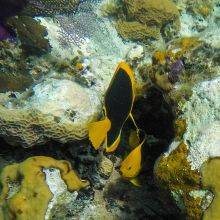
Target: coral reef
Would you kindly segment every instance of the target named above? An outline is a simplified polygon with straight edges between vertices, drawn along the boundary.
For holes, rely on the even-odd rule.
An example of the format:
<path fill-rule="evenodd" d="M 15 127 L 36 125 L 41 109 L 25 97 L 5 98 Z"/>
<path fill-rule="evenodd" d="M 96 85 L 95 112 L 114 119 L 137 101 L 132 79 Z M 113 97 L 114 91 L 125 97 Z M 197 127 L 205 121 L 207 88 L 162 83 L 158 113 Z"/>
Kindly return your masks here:
<path fill-rule="evenodd" d="M 76 83 L 68 80 L 60 80 L 52 79 L 37 85 L 33 89 L 34 94 L 28 98 L 26 96 L 26 101 L 22 101 L 22 96 L 19 103 L 19 99 L 7 99 L 3 102 L 5 106 L 1 105 L 0 108 L 0 121 L 1 125 L 0 132 L 3 137 L 14 144 L 20 144 L 26 147 L 44 143 L 49 140 L 53 139 L 64 143 L 68 141 L 79 140 L 85 138 L 87 135 L 88 123 L 96 119 L 100 110 L 100 102 L 96 93 L 82 87 Z M 20 105 L 24 102 L 22 106 Z"/>
<path fill-rule="evenodd" d="M 159 37 L 160 33 L 160 32 L 157 28 L 153 27 L 149 27 L 140 23 L 136 21 L 129 22 L 127 21 L 118 21 L 116 25 L 116 28 L 118 32 L 123 39 L 134 41 L 140 41 L 146 43 L 150 38 L 156 39 Z"/>
<path fill-rule="evenodd" d="M 22 51 L 18 47 L 16 44 L 10 44 L 12 43 L 6 41 L 2 41 L 0 44 L 1 49 L 0 52 L 0 73 L 1 71 L 0 78 L 0 92 L 15 91 L 23 91 L 30 86 L 33 82 L 33 78 L 30 73 L 29 75 L 28 68 L 28 64 L 26 63 L 26 59 L 22 57 Z"/>
<path fill-rule="evenodd" d="M 155 173 L 157 177 L 161 181 L 161 186 L 167 186 L 170 190 L 174 198 L 181 208 L 185 212 L 190 219 L 201 219 L 204 211 L 205 212 L 204 216 L 209 215 L 209 211 L 205 211 L 208 207 L 212 207 L 212 201 L 213 195 L 207 190 L 212 189 L 209 177 L 213 177 L 216 175 L 208 173 L 209 159 L 220 155 L 218 149 L 219 143 L 219 133 L 220 129 L 219 124 L 219 77 L 206 81 L 201 82 L 192 87 L 192 94 L 188 101 L 185 100 L 185 104 L 180 107 L 181 111 L 177 115 L 178 119 L 175 124 L 176 137 L 169 147 L 168 151 L 157 163 L 155 169 Z M 202 173 L 203 179 L 203 188 L 200 182 L 200 177 Z M 202 164 L 207 161 L 205 167 L 203 172 Z M 207 174 L 207 179 L 205 179 L 205 171 Z"/>
<path fill-rule="evenodd" d="M 180 197 L 179 200 L 182 200 L 183 204 L 185 207 L 185 211 L 190 219 L 200 219 L 202 215 L 202 208 L 201 210 L 202 199 L 198 197 L 194 198 L 195 197 L 190 196 L 190 192 L 200 189 L 200 175 L 198 171 L 192 171 L 190 165 L 191 164 L 187 161 L 188 147 L 184 143 L 180 143 L 178 147 L 172 151 L 169 155 L 165 155 L 161 156 L 157 162 L 155 169 L 155 173 L 158 180 L 161 186 L 168 188 L 172 193 L 174 197 Z"/>
<path fill-rule="evenodd" d="M 184 105 L 183 109 L 184 113 L 183 117 L 186 119 L 187 129 L 184 135 L 184 141 L 190 144 L 189 153 L 188 158 L 191 164 L 192 169 L 199 169 L 203 163 L 210 157 L 220 156 L 219 148 L 220 138 L 220 120 L 219 116 L 220 114 L 219 110 L 220 102 L 220 77 L 218 77 L 209 81 L 205 81 L 199 84 L 193 89 L 193 93 L 189 101 Z M 199 118 L 199 120 L 195 119 Z"/>
<path fill-rule="evenodd" d="M 206 219 L 217 218 L 218 192 L 218 168 L 220 135 L 219 112 L 220 34 L 220 5 L 218 0 L 157 0 L 153 1 L 147 0 L 40 0 L 16 1 L 12 0 L 0 1 L 0 90 L 0 134 L 1 138 L 0 159 L 0 168 L 15 163 L 3 169 L 1 181 L 3 188 L 1 199 L 0 219 L 4 219 L 3 214 L 10 219 L 28 219 L 37 211 L 41 219 L 155 219 Z M 141 152 L 143 157 L 139 179 L 141 186 L 137 188 L 121 177 L 119 169 L 121 162 L 131 150 L 138 143 L 132 133 L 135 128 L 129 119 L 125 124 L 121 139 L 121 147 L 113 154 L 109 155 L 101 150 L 94 151 L 87 140 L 79 141 L 87 137 L 89 123 L 100 119 L 103 97 L 118 64 L 122 59 L 134 69 L 137 88 L 132 114 L 138 126 L 146 132 L 146 139 Z M 79 180 L 67 161 L 72 162 L 82 178 L 89 179 L 92 186 L 78 192 L 69 192 L 70 185 L 64 174 L 63 166 L 82 184 L 88 184 Z M 20 199 L 23 195 L 28 196 L 26 202 Z M 51 158 L 65 159 L 66 161 L 57 161 Z M 45 198 L 41 195 L 45 191 Z M 23 189 L 24 184 L 28 189 Z"/>
<path fill-rule="evenodd" d="M 53 16 L 57 14 L 72 13 L 75 11 L 79 3 L 79 0 L 61 0 L 63 1 L 57 0 L 28 0 L 28 3 L 24 9 L 22 13 L 23 14 L 29 15 L 32 16 Z"/>
<path fill-rule="evenodd" d="M 220 188 L 219 190 L 220 185 L 219 183 L 220 179 L 219 172 L 220 162 L 219 158 L 214 158 L 205 162 L 202 166 L 201 173 L 202 171 L 202 183 L 204 188 L 211 190 L 214 194 L 214 199 L 211 204 L 208 208 L 204 213 L 203 218 L 204 220 L 219 219 L 220 217 L 219 208 L 219 202 L 220 202 L 219 198 L 219 194 Z"/>
<path fill-rule="evenodd" d="M 50 49 L 49 41 L 45 37 L 47 33 L 46 28 L 39 24 L 39 22 L 30 17 L 26 16 L 18 16 L 16 17 L 12 17 L 7 20 L 7 24 L 15 28 L 19 39 L 21 42 L 21 47 L 24 53 L 28 55 L 41 55 L 48 52 Z"/>
<path fill-rule="evenodd" d="M 13 164 L 5 167 L 1 174 L 1 183 L 3 187 L 2 190 L 0 202 L 3 219 L 27 219 L 31 218 L 38 219 L 44 219 L 47 208 L 49 202 L 53 197 L 53 195 L 45 180 L 45 176 L 43 172 L 42 173 L 42 168 L 46 169 L 55 168 L 59 169 L 61 173 L 61 177 L 65 182 L 69 191 L 73 191 L 78 190 L 84 187 L 88 186 L 88 182 L 80 180 L 79 178 L 72 169 L 70 163 L 66 161 L 58 161 L 52 158 L 40 156 L 30 158 L 19 164 Z"/>
<path fill-rule="evenodd" d="M 172 2 L 168 0 L 164 1 L 160 0 L 152 1 L 144 1 L 136 0 L 134 1 L 126 0 L 122 2 L 124 10 L 123 11 L 124 15 L 122 15 L 116 23 L 116 28 L 118 32 L 124 39 L 129 40 L 137 40 L 145 43 L 152 39 L 158 39 L 163 33 L 167 26 L 172 25 L 174 29 L 179 30 L 179 13 L 176 7 Z"/>

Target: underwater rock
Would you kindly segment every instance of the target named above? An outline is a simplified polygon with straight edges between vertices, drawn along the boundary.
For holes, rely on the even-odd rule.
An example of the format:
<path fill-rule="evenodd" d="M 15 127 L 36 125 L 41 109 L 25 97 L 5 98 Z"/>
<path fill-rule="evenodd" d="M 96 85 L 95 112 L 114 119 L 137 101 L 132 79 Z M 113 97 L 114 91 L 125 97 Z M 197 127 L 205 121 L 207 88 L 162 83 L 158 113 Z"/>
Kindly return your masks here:
<path fill-rule="evenodd" d="M 187 146 L 183 143 L 174 143 L 179 146 L 168 154 L 163 155 L 159 158 L 155 167 L 155 174 L 158 181 L 161 186 L 166 188 L 171 191 L 174 198 L 179 198 L 175 200 L 177 200 L 177 204 L 180 205 L 181 201 L 183 203 L 181 208 L 185 211 L 190 219 L 200 219 L 202 215 L 202 207 L 201 209 L 202 199 L 200 198 L 195 198 L 189 195 L 191 192 L 200 189 L 200 173 L 196 170 L 191 170 L 190 164 L 187 160 L 187 155 L 188 151 Z"/>
<path fill-rule="evenodd" d="M 86 88 L 84 88 L 76 83 L 68 80 L 60 80 L 52 79 L 36 85 L 33 89 L 33 95 L 23 101 L 18 99 L 4 101 L 4 106 L 0 105 L 0 134 L 12 144 L 18 144 L 27 147 L 44 143 L 52 139 L 64 143 L 75 140 L 81 140 L 87 136 L 88 128 L 88 124 L 92 121 L 96 119 L 101 109 L 100 101 L 96 93 Z M 23 105 L 19 104 L 20 101 Z"/>
<path fill-rule="evenodd" d="M 19 164 L 17 163 L 7 166 L 4 168 L 1 174 L 1 183 L 3 187 L 1 194 L 0 200 L 1 216 L 4 216 L 3 219 L 19 219 L 23 220 L 32 218 L 35 219 L 44 219 L 47 211 L 48 206 L 53 200 L 57 195 L 53 196 L 54 190 L 58 185 L 58 190 L 65 191 L 76 191 L 89 185 L 88 181 L 80 180 L 76 173 L 72 169 L 71 164 L 67 161 L 59 161 L 52 158 L 41 156 L 31 157 Z M 65 182 L 63 186 L 59 186 L 59 181 L 55 178 L 51 187 L 51 181 L 48 182 L 48 176 L 46 173 L 46 180 L 44 172 L 42 168 L 47 170 L 53 168 L 60 170 L 60 175 L 64 182 Z M 45 171 L 47 173 L 49 172 Z"/>
<path fill-rule="evenodd" d="M 74 15 L 68 15 L 57 16 L 53 19 L 47 18 L 41 18 L 41 24 L 47 28 L 48 34 L 48 38 L 50 42 L 52 55 L 61 59 L 67 59 L 72 60 L 76 55 L 80 58 L 79 60 L 83 67 L 83 69 L 77 77 L 77 81 L 81 84 L 89 86 L 93 85 L 93 88 L 103 95 L 105 92 L 116 69 L 119 62 L 126 59 L 127 55 L 131 49 L 138 46 L 138 43 L 124 42 L 118 35 L 114 25 L 111 21 L 100 16 L 97 11 L 99 10 L 99 4 L 93 4 L 89 1 L 83 1 Z"/>

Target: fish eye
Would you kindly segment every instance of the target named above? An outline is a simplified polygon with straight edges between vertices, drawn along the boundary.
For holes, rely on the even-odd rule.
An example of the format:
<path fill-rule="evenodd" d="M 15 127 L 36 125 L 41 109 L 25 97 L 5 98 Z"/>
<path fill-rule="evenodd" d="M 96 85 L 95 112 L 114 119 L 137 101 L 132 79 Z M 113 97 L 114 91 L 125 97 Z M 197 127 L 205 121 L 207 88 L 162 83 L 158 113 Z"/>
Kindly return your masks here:
<path fill-rule="evenodd" d="M 128 170 L 131 170 L 132 167 L 130 167 L 132 166 L 128 167 Z"/>

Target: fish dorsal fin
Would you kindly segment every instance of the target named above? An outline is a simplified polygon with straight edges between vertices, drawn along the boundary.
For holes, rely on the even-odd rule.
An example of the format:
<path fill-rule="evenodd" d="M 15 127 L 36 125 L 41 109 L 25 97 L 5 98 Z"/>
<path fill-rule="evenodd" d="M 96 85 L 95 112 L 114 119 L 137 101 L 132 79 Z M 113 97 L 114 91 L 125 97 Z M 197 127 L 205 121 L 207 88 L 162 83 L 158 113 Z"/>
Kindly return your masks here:
<path fill-rule="evenodd" d="M 89 124 L 89 138 L 92 144 L 95 149 L 98 149 L 106 138 L 107 137 L 107 133 L 110 129 L 111 128 L 111 124 L 110 120 L 106 117 L 105 119 L 100 121 L 94 122 Z"/>
<path fill-rule="evenodd" d="M 129 116 L 133 123 L 136 129 L 138 136 L 140 131 L 140 130 L 136 123 L 134 118 L 131 112 L 129 115 Z"/>

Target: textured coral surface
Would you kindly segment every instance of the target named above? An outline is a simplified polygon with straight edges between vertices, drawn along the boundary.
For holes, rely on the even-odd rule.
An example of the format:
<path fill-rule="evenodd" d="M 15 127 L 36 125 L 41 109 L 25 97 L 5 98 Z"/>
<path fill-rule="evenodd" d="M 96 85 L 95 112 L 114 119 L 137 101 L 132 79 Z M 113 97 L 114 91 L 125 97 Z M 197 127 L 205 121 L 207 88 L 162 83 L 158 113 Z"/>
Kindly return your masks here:
<path fill-rule="evenodd" d="M 203 187 L 208 189 L 212 191 L 214 194 L 214 199 L 209 208 L 204 212 L 203 219 L 206 220 L 215 220 L 220 219 L 220 213 L 219 209 L 220 203 L 220 175 L 219 171 L 220 167 L 220 159 L 218 158 L 213 158 L 215 159 L 211 159 L 204 163 L 201 170 L 202 170 L 202 179 Z"/>
<path fill-rule="evenodd" d="M 88 182 L 80 180 L 76 173 L 72 169 L 70 163 L 67 161 L 58 161 L 52 158 L 40 156 L 30 158 L 19 164 L 13 164 L 5 167 L 1 174 L 1 183 L 3 187 L 0 199 L 0 204 L 1 212 L 0 216 L 4 216 L 3 220 L 4 219 L 17 219 L 19 220 L 36 219 L 43 220 L 45 215 L 49 201 L 53 198 L 53 195 L 49 189 L 48 185 L 46 184 L 45 177 L 44 173 L 42 172 L 42 168 L 48 169 L 49 168 L 58 168 L 61 172 L 61 176 L 65 182 L 68 188 L 68 190 L 73 191 L 78 190 L 84 187 L 88 186 Z M 11 192 L 11 187 L 9 186 L 14 184 L 18 184 L 16 192 Z"/>

